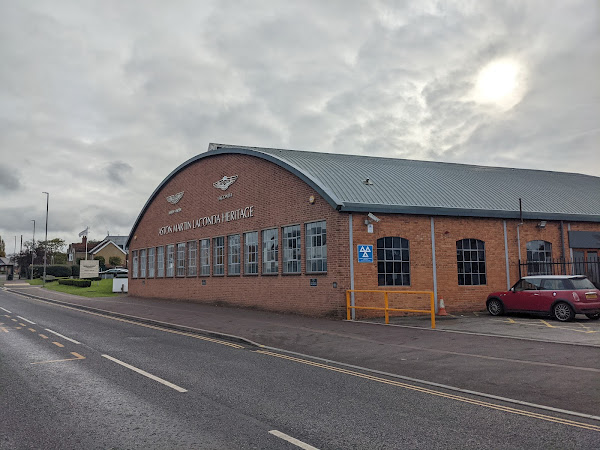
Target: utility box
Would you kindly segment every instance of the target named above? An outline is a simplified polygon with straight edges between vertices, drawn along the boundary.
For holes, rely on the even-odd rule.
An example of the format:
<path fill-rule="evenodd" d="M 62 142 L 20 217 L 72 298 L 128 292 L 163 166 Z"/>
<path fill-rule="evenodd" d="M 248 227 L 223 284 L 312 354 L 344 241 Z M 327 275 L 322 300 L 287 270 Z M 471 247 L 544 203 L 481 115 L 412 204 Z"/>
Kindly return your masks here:
<path fill-rule="evenodd" d="M 127 293 L 128 291 L 128 278 L 124 278 L 116 277 L 114 278 L 113 279 L 113 283 L 112 292 L 115 293 Z"/>

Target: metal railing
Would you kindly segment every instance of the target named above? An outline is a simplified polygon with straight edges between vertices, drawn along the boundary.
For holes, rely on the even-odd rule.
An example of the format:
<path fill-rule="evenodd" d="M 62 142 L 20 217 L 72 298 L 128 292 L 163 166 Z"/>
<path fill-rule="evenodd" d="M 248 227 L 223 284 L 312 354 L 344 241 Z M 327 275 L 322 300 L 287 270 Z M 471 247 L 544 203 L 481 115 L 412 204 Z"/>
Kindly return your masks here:
<path fill-rule="evenodd" d="M 431 291 L 395 291 L 373 290 L 346 290 L 347 320 L 352 320 L 352 310 L 369 310 L 384 311 L 385 319 L 385 323 L 389 325 L 389 312 L 407 312 L 431 314 L 431 328 L 435 330 L 435 308 L 434 293 Z M 389 308 L 389 294 L 426 294 L 430 296 L 430 310 L 409 309 L 399 308 Z M 351 293 L 380 293 L 384 294 L 384 307 L 356 306 L 351 305 Z"/>
<path fill-rule="evenodd" d="M 559 258 L 545 261 L 520 261 L 519 266 L 519 276 L 552 275 L 586 275 L 596 286 L 600 286 L 600 261 L 596 259 L 573 258 L 572 260 Z"/>

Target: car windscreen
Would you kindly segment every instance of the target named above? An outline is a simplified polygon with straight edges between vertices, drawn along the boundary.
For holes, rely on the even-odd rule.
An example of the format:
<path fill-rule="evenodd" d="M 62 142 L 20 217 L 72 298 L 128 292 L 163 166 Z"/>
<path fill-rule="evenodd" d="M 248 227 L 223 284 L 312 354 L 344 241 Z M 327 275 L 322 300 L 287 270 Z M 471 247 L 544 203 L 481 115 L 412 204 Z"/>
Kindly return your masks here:
<path fill-rule="evenodd" d="M 578 290 L 592 289 L 596 289 L 594 285 L 589 279 L 585 277 L 580 277 L 582 278 L 572 278 L 569 280 L 573 285 L 573 289 Z"/>

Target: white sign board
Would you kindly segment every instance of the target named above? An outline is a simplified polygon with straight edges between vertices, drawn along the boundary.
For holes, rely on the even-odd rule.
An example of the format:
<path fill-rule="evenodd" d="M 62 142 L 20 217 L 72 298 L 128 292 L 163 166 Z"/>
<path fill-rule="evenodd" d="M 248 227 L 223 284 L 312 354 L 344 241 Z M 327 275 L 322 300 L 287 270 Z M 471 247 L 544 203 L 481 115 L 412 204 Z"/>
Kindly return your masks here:
<path fill-rule="evenodd" d="M 80 271 L 79 278 L 95 278 L 99 276 L 99 260 L 80 260 Z"/>

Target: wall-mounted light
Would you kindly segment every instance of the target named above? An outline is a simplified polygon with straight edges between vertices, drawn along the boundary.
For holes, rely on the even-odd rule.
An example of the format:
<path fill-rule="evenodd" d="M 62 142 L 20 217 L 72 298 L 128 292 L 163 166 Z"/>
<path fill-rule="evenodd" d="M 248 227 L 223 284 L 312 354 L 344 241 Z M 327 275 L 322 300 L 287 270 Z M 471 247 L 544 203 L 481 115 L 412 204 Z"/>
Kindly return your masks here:
<path fill-rule="evenodd" d="M 538 223 L 537 227 L 542 229 L 546 227 L 546 225 L 547 221 L 543 220 L 542 220 Z"/>
<path fill-rule="evenodd" d="M 311 195 L 308 200 L 310 204 L 314 204 L 315 202 L 315 197 L 312 195 Z"/>

